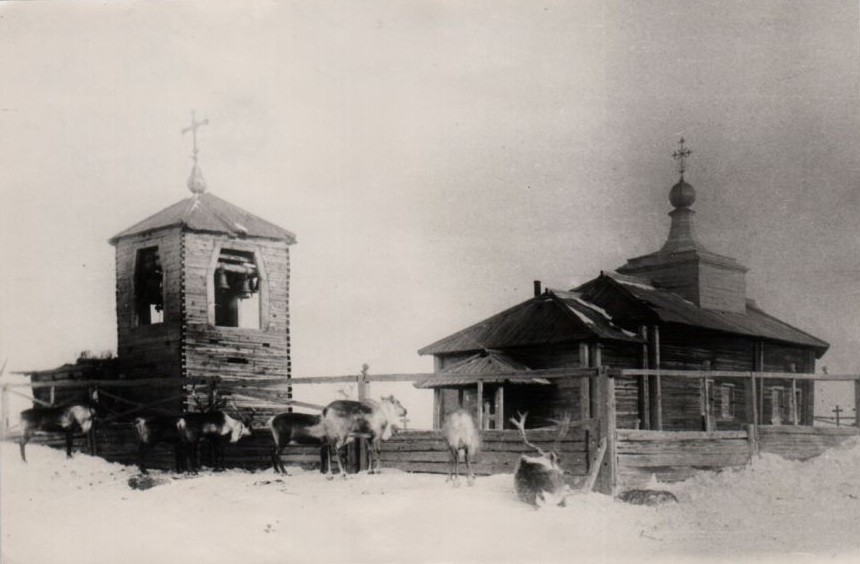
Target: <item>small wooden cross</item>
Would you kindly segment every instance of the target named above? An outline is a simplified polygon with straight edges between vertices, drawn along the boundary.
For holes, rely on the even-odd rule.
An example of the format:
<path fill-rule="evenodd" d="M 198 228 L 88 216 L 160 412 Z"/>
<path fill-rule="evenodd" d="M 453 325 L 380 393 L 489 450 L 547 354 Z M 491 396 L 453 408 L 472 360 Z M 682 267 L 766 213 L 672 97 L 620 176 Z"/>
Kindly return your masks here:
<path fill-rule="evenodd" d="M 681 136 L 679 143 L 679 149 L 673 152 L 672 156 L 674 159 L 679 161 L 679 172 L 682 178 L 685 171 L 685 159 L 691 155 L 692 151 L 684 148 L 685 139 Z"/>
<path fill-rule="evenodd" d="M 833 413 L 835 413 L 836 426 L 840 428 L 840 414 L 845 411 L 838 405 L 836 405 L 835 409 L 832 410 Z"/>

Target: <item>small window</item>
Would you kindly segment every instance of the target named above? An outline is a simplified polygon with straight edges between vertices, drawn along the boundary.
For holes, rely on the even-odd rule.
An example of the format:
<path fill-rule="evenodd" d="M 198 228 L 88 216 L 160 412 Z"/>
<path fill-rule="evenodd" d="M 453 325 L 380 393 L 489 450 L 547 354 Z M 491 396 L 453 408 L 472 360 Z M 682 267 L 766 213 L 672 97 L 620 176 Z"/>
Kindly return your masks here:
<path fill-rule="evenodd" d="M 720 420 L 734 420 L 734 414 L 733 410 L 735 401 L 734 394 L 735 393 L 733 384 L 721 384 L 719 387 L 720 409 Z"/>
<path fill-rule="evenodd" d="M 222 249 L 213 276 L 213 282 L 215 290 L 215 321 L 217 326 L 260 329 L 260 297 L 259 292 L 261 281 L 259 272 L 252 252 Z"/>
<path fill-rule="evenodd" d="M 135 317 L 137 325 L 150 325 L 163 323 L 164 316 L 163 271 L 157 247 L 138 249 L 136 258 L 134 285 L 134 297 Z"/>

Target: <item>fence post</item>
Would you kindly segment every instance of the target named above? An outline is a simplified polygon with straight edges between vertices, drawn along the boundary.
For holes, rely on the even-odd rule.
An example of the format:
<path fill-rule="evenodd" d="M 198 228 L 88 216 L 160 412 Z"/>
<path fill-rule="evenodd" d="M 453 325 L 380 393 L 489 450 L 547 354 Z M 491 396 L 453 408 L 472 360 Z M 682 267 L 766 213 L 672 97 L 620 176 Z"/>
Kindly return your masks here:
<path fill-rule="evenodd" d="M 600 425 L 601 437 L 605 438 L 607 448 L 600 467 L 596 490 L 609 495 L 614 495 L 617 479 L 617 451 L 616 428 L 616 413 L 614 379 L 610 377 L 607 367 L 599 366 L 598 384 L 600 411 Z"/>
<path fill-rule="evenodd" d="M 356 441 L 355 452 L 356 461 L 354 465 L 356 472 L 369 468 L 368 457 L 368 448 L 367 439 L 362 438 Z M 366 363 L 362 365 L 360 374 L 357 378 L 357 393 L 358 401 L 362 402 L 366 400 L 368 395 L 368 384 L 367 377 L 370 366 Z"/>
<path fill-rule="evenodd" d="M 855 405 L 855 426 L 860 428 L 860 377 L 854 381 Z"/>
<path fill-rule="evenodd" d="M 748 437 L 750 449 L 751 460 L 752 462 L 752 457 L 759 455 L 759 442 L 758 431 L 757 426 L 753 424 L 749 424 L 747 427 Z"/>
<path fill-rule="evenodd" d="M 0 390 L 0 410 L 2 410 L 2 422 L 0 422 L 0 440 L 5 439 L 8 433 L 9 421 L 9 410 L 8 391 L 8 387 L 5 383 Z"/>

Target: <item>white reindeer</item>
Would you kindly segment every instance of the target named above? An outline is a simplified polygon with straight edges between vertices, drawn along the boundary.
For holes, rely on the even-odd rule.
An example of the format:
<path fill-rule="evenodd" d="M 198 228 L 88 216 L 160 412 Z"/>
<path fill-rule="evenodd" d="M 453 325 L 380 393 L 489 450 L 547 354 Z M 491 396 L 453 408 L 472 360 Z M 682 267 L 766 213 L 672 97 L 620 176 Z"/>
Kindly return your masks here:
<path fill-rule="evenodd" d="M 446 415 L 442 428 L 442 432 L 448 446 L 451 457 L 451 465 L 447 482 L 453 482 L 454 487 L 459 487 L 459 451 L 464 451 L 464 456 L 467 468 L 467 485 L 472 486 L 475 480 L 472 464 L 475 456 L 480 448 L 481 441 L 480 434 L 472 417 L 467 411 L 460 409 Z"/>
<path fill-rule="evenodd" d="M 331 454 L 336 457 L 340 473 L 343 477 L 347 477 L 342 460 L 342 450 L 345 445 L 354 442 L 355 438 L 370 438 L 371 461 L 369 473 L 381 472 L 380 451 L 381 441 L 386 441 L 391 438 L 394 430 L 402 428 L 407 411 L 393 395 L 379 401 L 371 400 L 358 401 L 344 400 L 336 400 L 324 408 L 322 415 L 324 438 L 330 449 L 329 464 L 329 475 L 331 471 Z"/>

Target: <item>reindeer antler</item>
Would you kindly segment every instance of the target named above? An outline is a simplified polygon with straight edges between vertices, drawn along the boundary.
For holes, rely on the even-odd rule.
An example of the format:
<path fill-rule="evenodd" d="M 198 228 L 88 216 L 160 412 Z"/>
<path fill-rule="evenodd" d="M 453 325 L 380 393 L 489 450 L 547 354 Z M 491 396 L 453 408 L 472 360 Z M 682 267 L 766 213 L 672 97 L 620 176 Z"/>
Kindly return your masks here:
<path fill-rule="evenodd" d="M 558 451 L 560 447 L 560 442 L 566 435 L 569 429 L 570 425 L 570 413 L 565 412 L 562 420 L 553 419 L 549 419 L 550 421 L 558 426 L 558 435 L 553 445 L 553 450 Z"/>
<path fill-rule="evenodd" d="M 510 418 L 510 422 L 517 428 L 520 430 L 524 443 L 528 446 L 534 449 L 542 455 L 546 455 L 544 451 L 535 445 L 530 442 L 527 438 L 525 431 L 525 423 L 528 413 L 529 412 L 523 413 L 518 411 L 516 419 L 512 417 Z"/>

